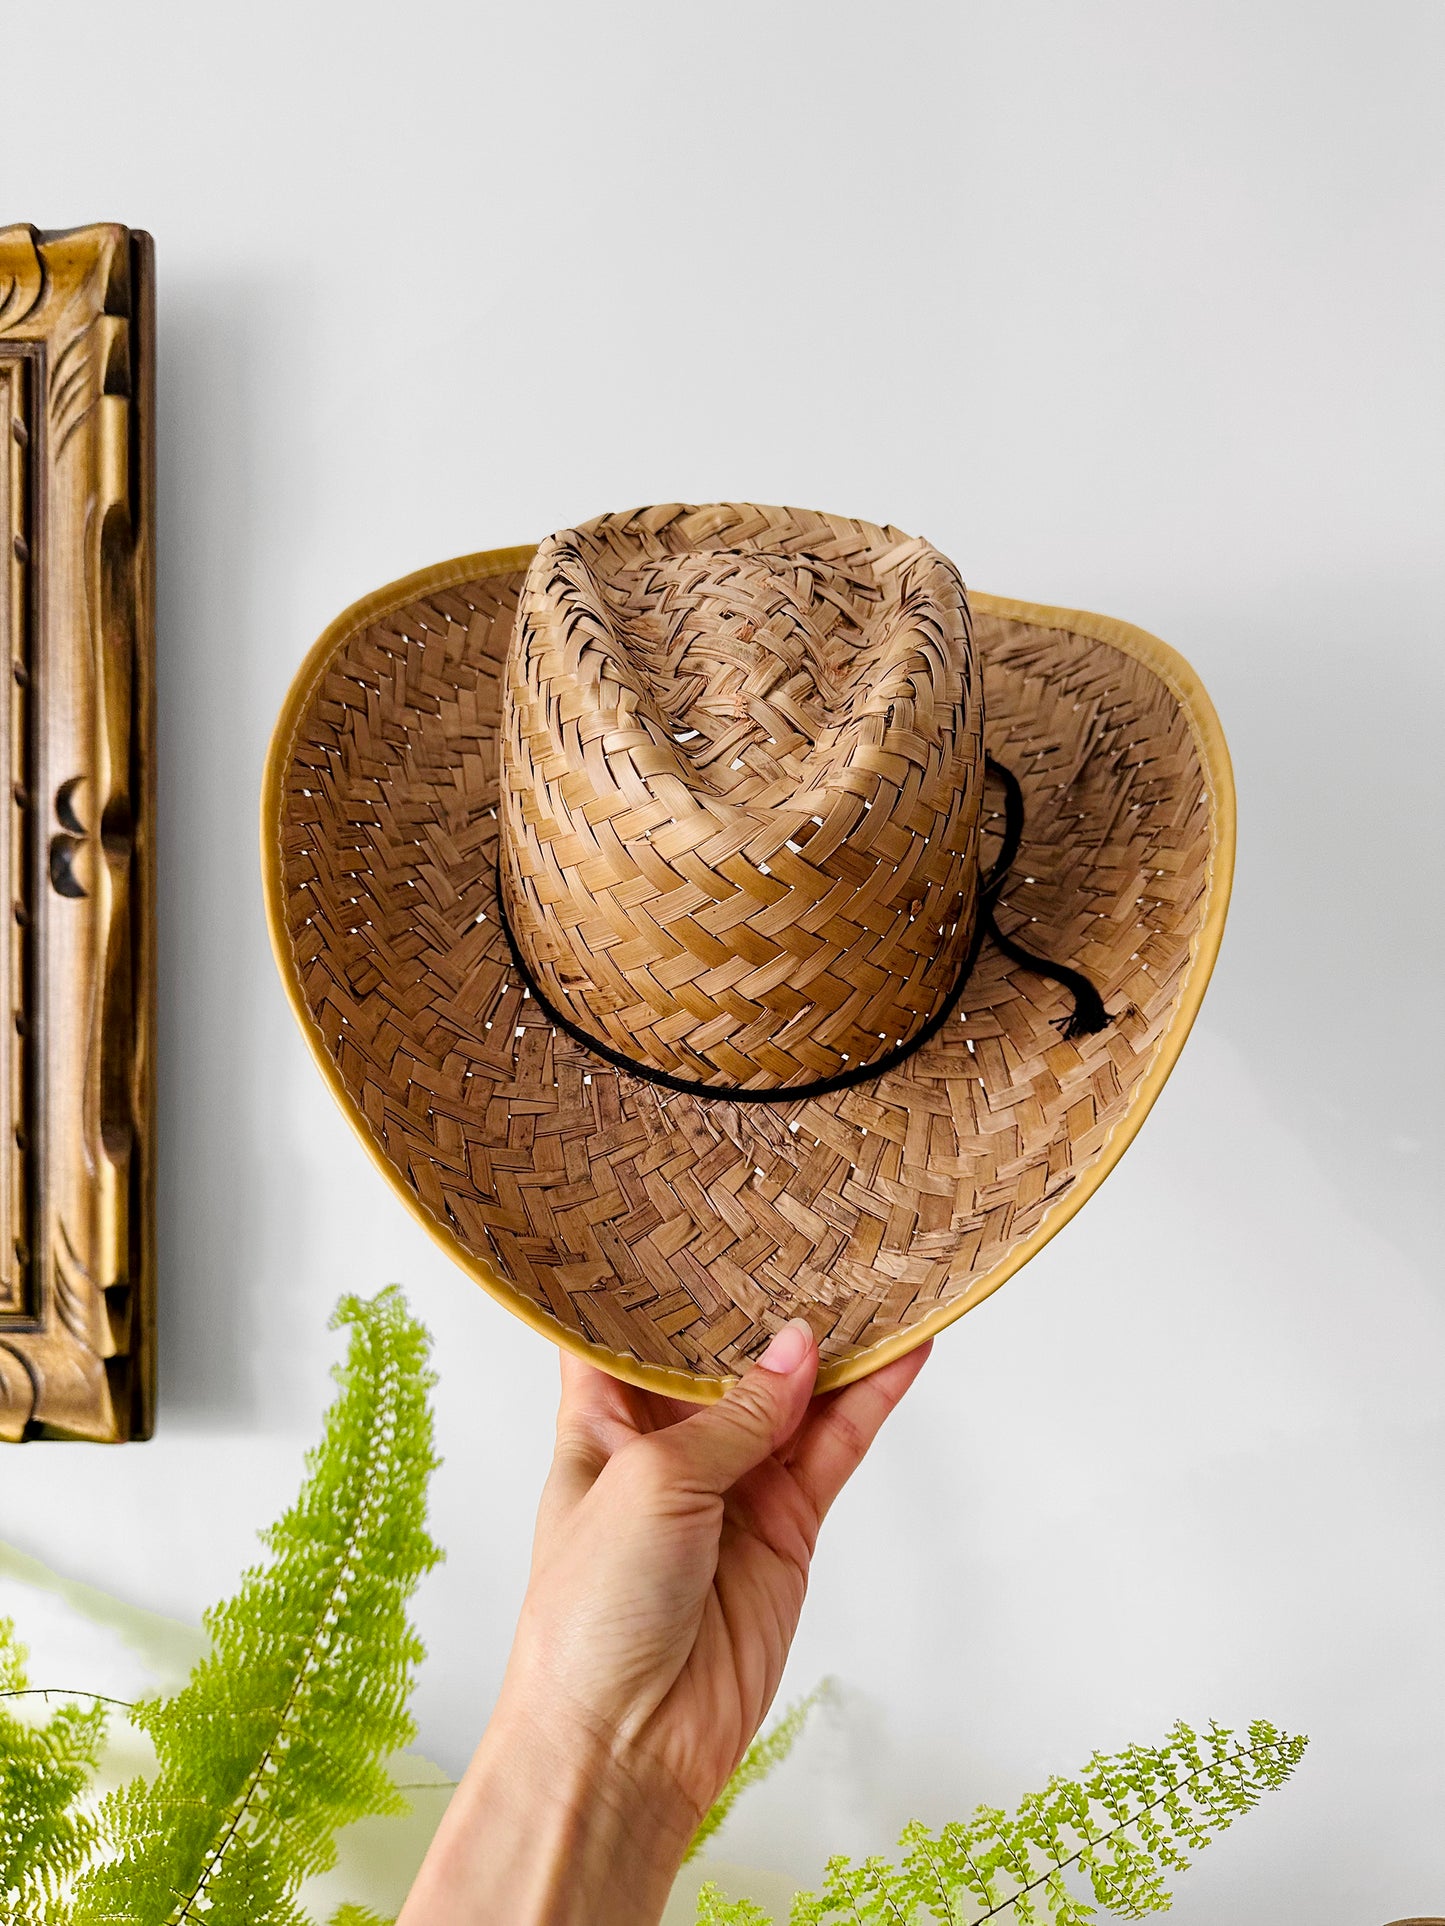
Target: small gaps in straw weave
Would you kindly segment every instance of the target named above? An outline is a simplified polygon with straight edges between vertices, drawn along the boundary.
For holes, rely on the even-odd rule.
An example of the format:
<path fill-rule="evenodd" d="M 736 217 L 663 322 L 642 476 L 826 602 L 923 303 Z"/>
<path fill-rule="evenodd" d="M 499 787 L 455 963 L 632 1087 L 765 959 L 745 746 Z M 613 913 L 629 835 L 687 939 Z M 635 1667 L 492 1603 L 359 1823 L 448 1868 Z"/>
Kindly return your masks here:
<path fill-rule="evenodd" d="M 446 1229 L 560 1327 L 611 1353 L 712 1378 L 734 1374 L 783 1320 L 807 1315 L 829 1363 L 864 1353 L 962 1295 L 1006 1258 L 1090 1166 L 1130 1109 L 1171 1021 L 1204 906 L 1210 849 L 1209 803 L 1188 722 L 1163 683 L 1135 658 L 1091 638 L 976 613 L 973 636 L 987 704 L 987 749 L 1019 775 L 1026 806 L 1026 834 L 998 912 L 1005 930 L 1090 974 L 1115 1018 L 1106 1032 L 1066 1043 L 1055 1027 L 1069 998 L 984 944 L 957 1021 L 885 1080 L 822 1099 L 753 1107 L 669 1095 L 612 1069 L 552 1028 L 514 979 L 494 902 L 502 677 L 522 572 L 431 593 L 343 638 L 297 716 L 280 822 L 285 921 L 305 1001 L 348 1093 L 422 1214 Z M 983 862 L 992 854 L 993 793 L 985 797 Z"/>
<path fill-rule="evenodd" d="M 602 518 L 544 541 L 527 574 L 504 685 L 502 746 L 503 892 L 523 958 L 544 996 L 589 1035 L 650 1067 L 700 1082 L 768 1091 L 818 1081 L 883 1055 L 919 1030 L 948 993 L 967 953 L 976 911 L 983 724 L 964 588 L 950 562 L 925 542 L 857 520 L 749 504 L 673 505 Z"/>

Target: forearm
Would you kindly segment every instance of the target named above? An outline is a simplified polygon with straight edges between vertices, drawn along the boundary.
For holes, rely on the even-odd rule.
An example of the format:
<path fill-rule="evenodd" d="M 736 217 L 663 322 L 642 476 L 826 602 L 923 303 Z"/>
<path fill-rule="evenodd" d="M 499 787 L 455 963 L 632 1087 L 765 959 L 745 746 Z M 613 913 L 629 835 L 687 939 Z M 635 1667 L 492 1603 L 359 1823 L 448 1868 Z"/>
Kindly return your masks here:
<path fill-rule="evenodd" d="M 657 1926 L 696 1821 L 670 1787 L 649 1781 L 642 1768 L 621 1760 L 600 1740 L 550 1715 L 521 1692 L 505 1693 L 443 1820 L 397 1926 Z"/>

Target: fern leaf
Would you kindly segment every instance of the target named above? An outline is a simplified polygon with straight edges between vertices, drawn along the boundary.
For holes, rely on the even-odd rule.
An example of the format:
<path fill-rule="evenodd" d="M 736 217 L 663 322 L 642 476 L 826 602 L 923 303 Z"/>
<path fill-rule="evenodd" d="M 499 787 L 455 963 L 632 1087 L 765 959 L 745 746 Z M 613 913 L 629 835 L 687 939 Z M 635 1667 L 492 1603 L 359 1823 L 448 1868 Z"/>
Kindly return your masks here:
<path fill-rule="evenodd" d="M 395 1922 L 384 1918 L 370 1909 L 351 1903 L 345 1903 L 339 1907 L 332 1916 L 329 1926 L 395 1926 Z"/>
<path fill-rule="evenodd" d="M 85 1862 L 95 1837 L 94 1821 L 77 1807 L 95 1772 L 104 1735 L 104 1707 L 63 1705 L 43 1724 L 26 1723 L 0 1705 L 0 1908 L 0 1916 L 17 1926 L 39 1926 L 59 1918 L 58 1902 L 65 1883 Z M 31 1697 L 25 1670 L 26 1652 L 15 1640 L 12 1622 L 0 1619 L 0 1698 Z"/>
<path fill-rule="evenodd" d="M 741 1794 L 768 1776 L 790 1753 L 814 1709 L 833 1694 L 832 1680 L 825 1679 L 804 1698 L 790 1707 L 765 1736 L 754 1741 L 727 1782 L 718 1799 L 704 1816 L 684 1856 L 684 1863 L 692 1859 L 723 1823 Z"/>
<path fill-rule="evenodd" d="M 771 1916 L 751 1900 L 728 1900 L 714 1882 L 707 1881 L 699 1891 L 697 1898 L 696 1926 L 774 1926 Z"/>
<path fill-rule="evenodd" d="M 1308 1742 L 1256 1720 L 1243 1737 L 1212 1723 L 1201 1736 L 1181 1721 L 1158 1747 L 1133 1746 L 1114 1756 L 1094 1754 L 1077 1780 L 1054 1779 L 1043 1792 L 1026 1797 L 1013 1814 L 981 1805 L 968 1822 L 948 1824 L 936 1833 L 914 1821 L 900 1835 L 901 1861 L 829 1859 L 822 1889 L 794 1897 L 789 1926 L 966 1926 L 1007 1916 L 1017 1926 L 1089 1926 L 1101 1908 L 1116 1918 L 1135 1919 L 1166 1910 L 1172 1901 L 1165 1875 L 1188 1868 L 1189 1857 L 1291 1776 Z M 708 1914 L 699 1913 L 699 1926 L 752 1926 L 746 1914 L 728 1912 L 728 1901 L 712 1887 Z M 1071 1874 L 1087 1883 L 1091 1899 L 1072 1889 Z"/>
<path fill-rule="evenodd" d="M 426 1486 L 433 1464 L 426 1337 L 395 1287 L 369 1301 L 344 1298 L 332 1323 L 351 1326 L 349 1352 L 319 1446 L 307 1457 L 307 1479 L 293 1508 L 263 1537 L 272 1559 L 247 1573 L 236 1597 L 205 1615 L 212 1647 L 181 1691 L 168 1699 L 142 1701 L 131 1715 L 155 1743 L 159 1771 L 109 1794 L 99 1812 L 108 1858 L 85 1874 L 76 1890 L 71 1926 L 175 1926 L 204 1918 L 208 1926 L 307 1926 L 293 1899 L 301 1880 L 335 1862 L 334 1831 L 357 1818 L 407 1809 L 380 1762 L 415 1736 L 406 1707 L 422 1647 L 406 1621 L 405 1600 L 440 1555 L 424 1530 Z"/>

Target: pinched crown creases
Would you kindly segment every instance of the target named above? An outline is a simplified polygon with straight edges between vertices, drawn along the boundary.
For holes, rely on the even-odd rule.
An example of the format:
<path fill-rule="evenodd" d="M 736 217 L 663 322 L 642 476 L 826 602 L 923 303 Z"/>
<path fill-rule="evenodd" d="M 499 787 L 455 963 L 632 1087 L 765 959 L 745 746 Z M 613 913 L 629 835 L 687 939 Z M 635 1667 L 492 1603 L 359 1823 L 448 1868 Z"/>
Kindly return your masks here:
<path fill-rule="evenodd" d="M 916 1033 L 952 989 L 973 937 L 983 785 L 982 703 L 964 587 L 951 563 L 924 541 L 865 522 L 784 508 L 671 505 L 600 518 L 540 544 L 522 590 L 504 681 L 501 756 L 501 864 L 505 906 L 526 964 L 544 994 L 588 1033 L 648 1066 L 709 1084 L 764 1089 L 811 1082 L 876 1058 Z"/>

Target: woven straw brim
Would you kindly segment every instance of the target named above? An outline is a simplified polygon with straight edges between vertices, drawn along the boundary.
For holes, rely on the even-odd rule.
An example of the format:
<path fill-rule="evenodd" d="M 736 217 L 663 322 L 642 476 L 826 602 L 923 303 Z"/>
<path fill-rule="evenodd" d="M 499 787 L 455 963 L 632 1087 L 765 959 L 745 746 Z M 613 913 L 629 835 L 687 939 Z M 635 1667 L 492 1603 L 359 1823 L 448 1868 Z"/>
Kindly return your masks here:
<path fill-rule="evenodd" d="M 670 1093 L 613 1069 L 552 1028 L 512 969 L 495 899 L 500 671 L 530 548 L 476 554 L 413 575 L 358 602 L 325 632 L 295 679 L 273 737 L 262 798 L 262 864 L 272 943 L 292 1006 L 334 1096 L 395 1190 L 447 1252 L 494 1296 L 556 1342 L 634 1383 L 695 1400 L 715 1397 L 788 1317 L 806 1315 L 820 1340 L 823 1389 L 853 1380 L 922 1342 L 993 1292 L 1066 1223 L 1119 1160 L 1165 1081 L 1200 1004 L 1222 933 L 1233 866 L 1234 798 L 1227 749 L 1211 704 L 1188 665 L 1162 642 L 1109 618 L 971 595 L 985 688 L 986 747 L 1023 785 L 1026 832 L 997 916 L 1026 948 L 1088 972 L 1114 1019 L 1101 1034 L 1063 1040 L 1068 993 L 984 943 L 957 1016 L 911 1060 L 875 1083 L 816 1099 L 750 1107 Z"/>

